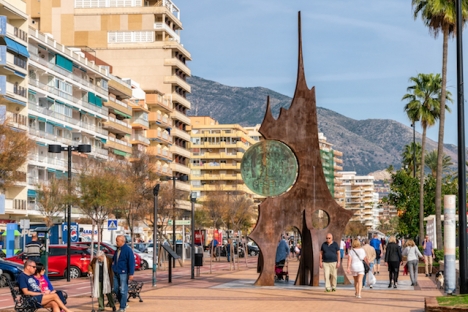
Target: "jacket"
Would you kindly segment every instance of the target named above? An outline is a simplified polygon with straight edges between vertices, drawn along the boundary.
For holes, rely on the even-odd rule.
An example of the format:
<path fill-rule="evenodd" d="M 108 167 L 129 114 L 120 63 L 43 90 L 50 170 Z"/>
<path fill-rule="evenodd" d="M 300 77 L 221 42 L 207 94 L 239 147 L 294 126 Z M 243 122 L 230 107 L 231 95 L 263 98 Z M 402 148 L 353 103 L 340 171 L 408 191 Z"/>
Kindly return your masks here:
<path fill-rule="evenodd" d="M 402 261 L 402 257 L 401 248 L 395 243 L 389 243 L 387 246 L 387 248 L 385 254 L 385 262 L 400 262 Z"/>
<path fill-rule="evenodd" d="M 418 248 L 419 247 L 413 246 L 411 247 L 406 247 L 402 254 L 405 256 L 407 256 L 407 261 L 410 261 L 419 260 L 419 258 L 423 258 L 423 256 L 420 252 Z"/>
<path fill-rule="evenodd" d="M 115 274 L 123 274 L 134 275 L 135 265 L 135 260 L 133 252 L 129 246 L 125 244 L 121 247 L 120 248 L 121 250 L 119 258 L 117 262 L 118 248 L 115 252 L 113 256 L 112 269 Z"/>
<path fill-rule="evenodd" d="M 110 281 L 111 289 L 113 286 L 113 277 L 114 273 L 113 272 L 112 265 L 113 261 L 112 258 L 106 256 L 106 259 L 108 267 L 108 273 Z M 88 271 L 90 274 L 94 274 L 95 270 L 95 266 L 97 261 L 98 261 L 97 257 L 94 257 L 88 267 Z"/>

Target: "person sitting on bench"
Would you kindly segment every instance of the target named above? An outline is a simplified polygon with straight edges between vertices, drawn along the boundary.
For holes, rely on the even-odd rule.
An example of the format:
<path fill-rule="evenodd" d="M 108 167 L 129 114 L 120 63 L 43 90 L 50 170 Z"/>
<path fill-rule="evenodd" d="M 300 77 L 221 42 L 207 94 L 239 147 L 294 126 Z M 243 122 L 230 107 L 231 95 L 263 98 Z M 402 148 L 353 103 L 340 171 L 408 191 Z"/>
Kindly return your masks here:
<path fill-rule="evenodd" d="M 52 309 L 52 312 L 61 312 L 61 310 L 68 312 L 73 312 L 65 306 L 62 301 L 56 293 L 43 294 L 37 280 L 34 277 L 36 269 L 36 263 L 31 260 L 27 260 L 24 264 L 24 272 L 21 273 L 18 278 L 18 282 L 19 288 L 24 295 L 32 296 L 36 300 L 38 304 L 44 308 Z"/>
<path fill-rule="evenodd" d="M 35 277 L 38 282 L 39 287 L 40 286 L 42 294 L 56 293 L 60 298 L 65 305 L 67 304 L 65 297 L 62 291 L 60 290 L 55 290 L 51 283 L 49 279 L 45 273 L 45 268 L 43 264 L 41 263 L 36 263 L 36 269 L 34 277 Z"/>

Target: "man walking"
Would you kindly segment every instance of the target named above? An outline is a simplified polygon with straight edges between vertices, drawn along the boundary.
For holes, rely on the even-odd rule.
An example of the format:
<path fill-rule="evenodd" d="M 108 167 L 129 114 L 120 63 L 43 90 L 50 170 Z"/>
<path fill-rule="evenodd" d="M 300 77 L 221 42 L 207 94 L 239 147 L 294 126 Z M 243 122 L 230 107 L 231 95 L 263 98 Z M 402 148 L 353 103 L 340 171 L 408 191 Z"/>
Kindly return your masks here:
<path fill-rule="evenodd" d="M 30 260 L 34 261 L 36 263 L 41 263 L 40 253 L 42 248 L 43 248 L 42 244 L 38 241 L 38 237 L 36 232 L 32 233 L 31 242 L 25 245 L 25 248 L 24 253 L 27 259 Z"/>
<path fill-rule="evenodd" d="M 370 242 L 370 244 L 375 250 L 376 255 L 375 260 L 375 267 L 374 274 L 379 274 L 380 266 L 380 262 L 382 250 L 382 247 L 380 239 L 378 239 L 378 235 L 376 233 L 373 236 L 373 238 Z"/>
<path fill-rule="evenodd" d="M 117 249 L 113 257 L 112 268 L 114 275 L 114 283 L 113 281 L 114 291 L 117 296 L 117 300 L 120 304 L 119 312 L 125 312 L 127 306 L 128 288 L 128 280 L 133 280 L 134 271 L 135 267 L 135 261 L 133 252 L 129 246 L 125 242 L 125 235 L 117 235 L 116 241 Z"/>
<path fill-rule="evenodd" d="M 319 256 L 319 262 L 320 268 L 323 268 L 325 277 L 325 291 L 328 292 L 332 291 L 336 291 L 337 277 L 337 270 L 340 265 L 340 248 L 337 243 L 333 241 L 333 236 L 330 232 L 326 236 L 326 241 L 322 244 L 321 249 Z"/>
<path fill-rule="evenodd" d="M 369 240 L 365 238 L 363 247 L 362 247 L 366 254 L 366 256 L 369 262 L 369 273 L 365 273 L 363 279 L 363 287 L 364 287 L 366 283 L 366 279 L 368 275 L 368 274 L 373 272 L 374 262 L 376 255 L 375 249 L 371 246 L 369 244 Z M 373 289 L 373 285 L 369 283 L 369 287 Z"/>
<path fill-rule="evenodd" d="M 428 235 L 426 235 L 423 244 L 423 252 L 425 263 L 425 277 L 432 276 L 432 266 L 434 255 L 435 257 L 433 246 L 431 241 L 430 240 Z"/>

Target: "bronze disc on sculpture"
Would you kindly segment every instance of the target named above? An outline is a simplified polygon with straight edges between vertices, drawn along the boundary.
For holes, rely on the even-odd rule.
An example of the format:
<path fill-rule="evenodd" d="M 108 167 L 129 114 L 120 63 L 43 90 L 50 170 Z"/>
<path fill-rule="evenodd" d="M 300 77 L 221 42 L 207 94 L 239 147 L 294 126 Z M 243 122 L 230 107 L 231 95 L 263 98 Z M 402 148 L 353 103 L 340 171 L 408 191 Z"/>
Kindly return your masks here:
<path fill-rule="evenodd" d="M 296 181 L 298 169 L 298 163 L 296 157 L 290 148 L 285 144 L 279 141 L 273 140 L 265 140 L 250 147 L 244 155 L 241 164 L 241 173 L 243 180 L 250 190 L 256 193 L 267 197 L 276 196 L 282 194 L 291 188 Z"/>

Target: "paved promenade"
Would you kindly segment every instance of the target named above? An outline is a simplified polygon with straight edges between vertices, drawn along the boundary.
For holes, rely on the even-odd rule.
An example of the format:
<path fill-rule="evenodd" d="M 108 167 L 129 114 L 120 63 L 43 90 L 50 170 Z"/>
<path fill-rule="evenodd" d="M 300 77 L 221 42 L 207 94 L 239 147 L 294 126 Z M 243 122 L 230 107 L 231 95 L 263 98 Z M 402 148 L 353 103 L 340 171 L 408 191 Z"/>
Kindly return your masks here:
<path fill-rule="evenodd" d="M 173 281 L 170 285 L 167 281 L 167 271 L 158 271 L 158 281 L 154 290 L 151 286 L 151 270 L 136 273 L 135 280 L 144 281 L 145 285 L 141 294 L 144 302 L 140 303 L 137 299 L 131 299 L 129 305 L 128 312 L 164 311 L 208 311 L 213 312 L 234 311 L 238 312 L 243 311 L 328 311 L 424 311 L 424 296 L 438 296 L 442 294 L 436 287 L 433 279 L 427 278 L 422 274 L 418 275 L 420 287 L 412 287 L 408 276 L 400 276 L 398 289 L 388 288 L 388 275 L 386 266 L 382 266 L 380 273 L 377 277 L 378 282 L 374 289 L 364 288 L 361 299 L 354 298 L 354 289 L 352 285 L 338 287 L 337 292 L 325 294 L 323 286 L 317 287 L 293 286 L 294 280 L 298 265 L 296 259 L 290 260 L 290 279 L 289 283 L 278 281 L 274 287 L 257 287 L 253 285 L 258 275 L 256 271 L 256 257 L 248 257 L 248 265 L 242 258 L 239 270 L 230 270 L 229 265 L 223 258 L 221 262 L 213 262 L 212 273 L 209 272 L 209 261 L 205 261 L 200 276 L 190 280 L 190 265 L 188 261 L 183 268 L 178 267 L 174 270 Z M 92 307 L 86 278 L 67 283 L 63 280 L 55 281 L 56 288 L 64 288 L 71 293 L 68 306 L 74 311 L 91 311 Z M 0 306 L 7 307 L 0 302 Z"/>

